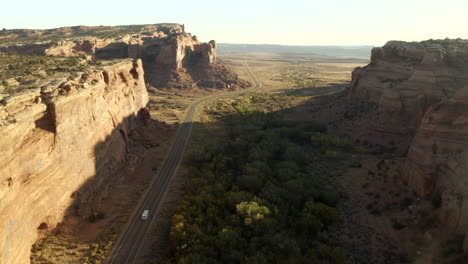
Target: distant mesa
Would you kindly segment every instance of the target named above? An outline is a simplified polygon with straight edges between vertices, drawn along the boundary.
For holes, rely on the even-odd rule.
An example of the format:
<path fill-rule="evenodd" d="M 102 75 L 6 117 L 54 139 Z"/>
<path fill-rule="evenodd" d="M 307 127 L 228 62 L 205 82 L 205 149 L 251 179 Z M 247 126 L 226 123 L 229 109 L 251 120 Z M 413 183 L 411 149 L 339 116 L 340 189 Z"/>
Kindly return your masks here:
<path fill-rule="evenodd" d="M 109 27 L 102 26 L 94 27 L 81 26 L 44 30 L 33 30 L 25 29 L 7 30 L 0 32 L 0 52 L 13 53 L 31 55 L 78 56 L 83 55 L 98 59 L 135 58 L 142 59 L 145 71 L 145 81 L 156 87 L 195 88 L 193 87 L 229 89 L 233 90 L 250 86 L 248 82 L 242 80 L 227 68 L 217 62 L 216 51 L 216 42 L 202 43 L 198 41 L 197 37 L 185 32 L 185 26 L 180 24 L 169 24 L 138 25 Z"/>

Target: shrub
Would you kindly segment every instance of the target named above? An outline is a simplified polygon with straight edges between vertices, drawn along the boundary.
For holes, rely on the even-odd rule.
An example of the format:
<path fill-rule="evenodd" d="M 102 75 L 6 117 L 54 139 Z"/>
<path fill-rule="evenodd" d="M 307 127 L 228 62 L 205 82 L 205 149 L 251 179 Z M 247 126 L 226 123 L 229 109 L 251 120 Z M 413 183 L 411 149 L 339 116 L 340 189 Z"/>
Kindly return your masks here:
<path fill-rule="evenodd" d="M 340 157 L 339 153 L 335 151 L 329 150 L 327 150 L 324 155 L 327 158 L 332 159 L 336 159 Z"/>
<path fill-rule="evenodd" d="M 256 202 L 246 202 L 244 201 L 236 205 L 236 210 L 237 214 L 238 214 L 244 218 L 244 222 L 245 224 L 249 224 L 253 222 L 254 221 L 262 219 L 267 215 L 271 213 L 267 206 L 261 206 Z"/>

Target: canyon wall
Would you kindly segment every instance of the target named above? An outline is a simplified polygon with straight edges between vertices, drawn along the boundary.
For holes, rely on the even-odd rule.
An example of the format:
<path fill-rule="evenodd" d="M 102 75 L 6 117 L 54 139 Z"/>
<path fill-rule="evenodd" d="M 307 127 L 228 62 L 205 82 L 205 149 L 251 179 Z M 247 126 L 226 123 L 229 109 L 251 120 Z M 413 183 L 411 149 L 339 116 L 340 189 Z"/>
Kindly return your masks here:
<path fill-rule="evenodd" d="M 401 138 L 399 142 L 402 149 L 408 149 L 407 158 L 402 172 L 404 180 L 420 195 L 434 199 L 435 204 L 440 203 L 440 218 L 456 231 L 465 234 L 468 230 L 468 161 L 468 40 L 445 40 L 435 41 L 431 40 L 417 43 L 391 41 L 382 47 L 373 49 L 370 65 L 354 70 L 352 85 L 348 100 L 353 101 L 366 101 L 375 104 L 376 108 L 370 116 L 372 121 L 367 124 L 368 130 L 374 130 L 377 126 L 387 133 L 400 133 Z"/>
<path fill-rule="evenodd" d="M 373 49 L 370 64 L 365 67 L 357 68 L 353 73 L 353 78 L 351 90 L 349 96 L 351 100 L 360 100 L 375 103 L 377 107 L 378 118 L 374 118 L 374 127 L 380 127 L 382 131 L 388 131 L 397 133 L 406 134 L 413 137 L 422 119 L 429 107 L 441 101 L 452 97 L 457 90 L 464 88 L 466 81 L 466 67 L 463 57 L 466 51 L 453 47 L 445 47 L 439 44 L 409 43 L 405 42 L 391 41 L 382 47 Z"/>
<path fill-rule="evenodd" d="M 440 219 L 456 232 L 468 234 L 468 83 L 464 89 L 457 91 L 452 97 L 430 107 L 423 118 L 410 147 L 403 170 L 403 176 L 408 183 L 420 196 L 427 196 L 440 205 Z"/>
<path fill-rule="evenodd" d="M 76 196 L 85 201 L 92 196 L 93 190 L 77 194 L 73 193 L 85 183 L 92 189 L 96 189 L 110 181 L 115 171 L 126 158 L 127 136 L 135 125 L 137 112 L 148 103 L 148 98 L 141 59 L 134 61 L 127 59 L 91 72 L 85 73 L 73 80 L 65 78 L 52 80 L 48 85 L 1 99 L 0 112 L 0 264 L 29 263 L 29 257 L 32 245 L 44 230 L 54 228 L 64 216 L 66 209 L 71 206 Z"/>

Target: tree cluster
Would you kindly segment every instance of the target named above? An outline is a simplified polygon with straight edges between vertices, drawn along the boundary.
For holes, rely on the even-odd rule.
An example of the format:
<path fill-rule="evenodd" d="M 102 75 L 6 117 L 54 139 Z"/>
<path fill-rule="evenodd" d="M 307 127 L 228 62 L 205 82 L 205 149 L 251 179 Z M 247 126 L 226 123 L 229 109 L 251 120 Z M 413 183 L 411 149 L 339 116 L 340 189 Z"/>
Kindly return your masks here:
<path fill-rule="evenodd" d="M 346 256 L 329 234 L 329 230 L 333 228 L 339 219 L 336 207 L 340 200 L 339 192 L 333 187 L 332 175 L 342 162 L 350 145 L 335 142 L 326 135 L 326 127 L 319 123 L 286 121 L 272 115 L 258 112 L 250 112 L 228 118 L 224 120 L 229 136 L 221 142 L 213 142 L 192 149 L 190 161 L 190 178 L 185 187 L 185 195 L 179 205 L 173 218 L 170 233 L 170 247 L 167 257 L 168 263 L 342 263 L 348 263 Z M 334 151 L 338 157 L 330 158 L 325 153 Z"/>

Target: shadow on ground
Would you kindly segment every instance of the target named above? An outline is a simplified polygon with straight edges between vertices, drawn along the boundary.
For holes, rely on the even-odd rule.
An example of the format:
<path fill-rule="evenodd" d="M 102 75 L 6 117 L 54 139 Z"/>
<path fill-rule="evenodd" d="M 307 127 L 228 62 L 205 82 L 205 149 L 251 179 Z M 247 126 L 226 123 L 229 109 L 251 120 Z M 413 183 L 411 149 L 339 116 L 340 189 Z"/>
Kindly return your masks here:
<path fill-rule="evenodd" d="M 37 231 L 46 238 L 37 241 L 32 248 L 31 263 L 100 263 L 111 249 L 118 236 L 125 226 L 140 198 L 151 182 L 167 152 L 170 146 L 170 142 L 176 128 L 149 118 L 141 110 L 137 116 L 128 116 L 120 124 L 116 124 L 111 134 L 94 146 L 95 175 L 91 177 L 71 195 L 71 206 L 65 210 L 65 216 L 55 229 L 45 222 L 40 225 Z"/>

